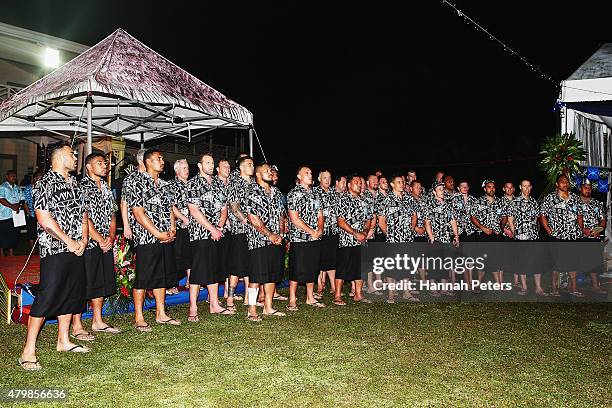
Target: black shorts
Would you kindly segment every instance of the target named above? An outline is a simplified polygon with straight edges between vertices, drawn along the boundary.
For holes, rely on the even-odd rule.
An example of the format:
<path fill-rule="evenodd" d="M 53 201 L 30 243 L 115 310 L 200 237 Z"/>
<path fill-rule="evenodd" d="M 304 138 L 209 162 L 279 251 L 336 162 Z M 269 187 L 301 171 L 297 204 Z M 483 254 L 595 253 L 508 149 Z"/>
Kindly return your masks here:
<path fill-rule="evenodd" d="M 17 247 L 18 243 L 18 237 L 19 229 L 14 227 L 13 220 L 12 218 L 4 220 L 0 220 L 0 248 L 5 249 L 13 249 Z"/>
<path fill-rule="evenodd" d="M 513 259 L 510 270 L 514 273 L 521 275 L 532 276 L 538 274 L 542 274 L 546 269 L 545 259 L 547 255 L 544 244 L 538 244 L 538 240 L 515 240 L 510 247 L 510 252 Z"/>
<path fill-rule="evenodd" d="M 421 243 L 425 243 L 429 242 L 427 237 L 425 236 L 415 236 L 413 242 Z"/>
<path fill-rule="evenodd" d="M 92 299 L 110 296 L 116 293 L 117 289 L 116 284 L 116 274 L 114 268 L 113 250 L 110 250 L 105 253 L 97 246 L 86 250 L 83 255 L 84 259 L 86 282 L 86 299 Z"/>
<path fill-rule="evenodd" d="M 217 243 L 211 239 L 204 239 L 202 240 L 191 241 L 191 246 L 193 257 L 192 262 L 192 266 L 190 274 L 190 284 L 206 285 L 218 283 L 224 281 L 226 277 L 225 273 L 218 268 L 217 261 L 217 256 L 218 252 Z"/>
<path fill-rule="evenodd" d="M 576 249 L 582 247 L 574 245 L 577 241 L 573 240 L 563 240 L 550 236 L 546 239 L 550 244 L 548 250 L 549 257 L 547 266 L 553 271 L 560 272 L 575 272 L 580 271 L 582 263 L 581 262 L 581 255 Z"/>
<path fill-rule="evenodd" d="M 229 261 L 230 257 L 231 241 L 232 237 L 229 232 L 225 232 L 223 237 L 216 243 L 217 249 L 217 266 L 219 269 L 220 273 L 222 273 L 226 276 L 229 276 Z"/>
<path fill-rule="evenodd" d="M 26 217 L 27 225 L 26 223 L 27 228 L 27 232 L 26 237 L 28 240 L 35 241 L 37 238 L 37 221 L 35 217 Z"/>
<path fill-rule="evenodd" d="M 241 278 L 249 276 L 249 259 L 250 257 L 248 247 L 247 234 L 235 234 L 231 236 L 228 265 L 228 271 L 230 275 L 237 276 Z"/>
<path fill-rule="evenodd" d="M 337 258 L 337 263 L 336 278 L 348 281 L 362 280 L 360 268 L 361 264 L 361 246 L 354 246 L 352 247 L 343 247 L 338 249 Z"/>
<path fill-rule="evenodd" d="M 320 266 L 320 270 L 323 271 L 336 270 L 337 255 L 339 240 L 339 235 L 324 235 L 321 240 Z"/>
<path fill-rule="evenodd" d="M 250 259 L 250 263 L 249 282 L 262 284 L 271 283 L 275 283 L 281 280 L 283 275 L 280 266 L 280 262 L 281 254 L 283 253 L 282 246 L 268 245 L 263 247 L 257 248 L 249 251 Z"/>
<path fill-rule="evenodd" d="M 186 229 L 177 229 L 176 236 L 174 243 L 176 258 L 177 271 L 179 275 L 178 278 L 180 279 L 185 275 L 185 271 L 191 268 L 192 257 L 191 246 L 189 235 L 189 231 Z"/>
<path fill-rule="evenodd" d="M 450 244 L 446 243 L 435 242 L 430 244 L 426 252 L 426 256 L 430 259 L 429 264 L 425 264 L 428 275 L 428 278 L 434 280 L 449 279 L 450 270 L 444 269 L 444 257 L 452 255 L 454 247 Z"/>
<path fill-rule="evenodd" d="M 290 257 L 290 267 L 289 280 L 301 283 L 314 283 L 317 279 L 320 269 L 320 265 L 321 241 L 312 241 L 310 242 L 291 242 L 289 255 Z"/>
<path fill-rule="evenodd" d="M 134 283 L 134 289 L 141 289 L 171 288 L 177 285 L 178 281 L 176 267 L 176 260 L 173 243 L 164 244 L 160 243 L 138 245 L 136 248 L 136 279 Z"/>
<path fill-rule="evenodd" d="M 505 245 L 500 245 L 503 243 L 508 241 L 500 234 L 493 234 L 488 235 L 484 233 L 478 233 L 478 242 L 485 244 L 490 243 L 493 245 L 486 245 L 478 246 L 479 250 L 487 254 L 484 271 L 487 272 L 496 272 L 502 270 L 506 267 L 507 269 L 507 261 L 508 257 L 506 252 L 511 244 Z"/>
<path fill-rule="evenodd" d="M 40 262 L 40 282 L 30 313 L 31 317 L 42 317 L 49 318 L 69 314 L 79 314 L 85 309 L 85 296 L 86 284 L 83 258 L 68 252 L 44 257 Z"/>

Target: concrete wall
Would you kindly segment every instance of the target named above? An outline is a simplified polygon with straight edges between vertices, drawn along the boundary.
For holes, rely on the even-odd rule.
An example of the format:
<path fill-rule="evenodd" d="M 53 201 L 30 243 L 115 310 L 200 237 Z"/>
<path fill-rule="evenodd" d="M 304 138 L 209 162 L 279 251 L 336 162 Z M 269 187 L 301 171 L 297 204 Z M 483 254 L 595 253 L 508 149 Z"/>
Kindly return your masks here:
<path fill-rule="evenodd" d="M 34 169 L 36 165 L 36 161 L 37 145 L 27 141 L 15 139 L 0 139 L 0 154 L 5 155 L 16 156 L 17 183 L 20 183 L 24 175 L 28 173 L 28 171 Z M 0 178 L 1 182 L 4 182 L 6 169 L 0 169 Z"/>

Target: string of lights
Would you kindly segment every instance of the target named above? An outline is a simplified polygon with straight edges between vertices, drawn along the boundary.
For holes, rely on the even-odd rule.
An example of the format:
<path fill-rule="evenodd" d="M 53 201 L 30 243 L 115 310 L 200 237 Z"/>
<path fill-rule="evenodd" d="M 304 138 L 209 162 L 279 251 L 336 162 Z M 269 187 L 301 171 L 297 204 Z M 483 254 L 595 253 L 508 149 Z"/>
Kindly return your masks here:
<path fill-rule="evenodd" d="M 501 46 L 506 52 L 520 60 L 524 65 L 540 77 L 554 85 L 557 90 L 558 90 L 562 87 L 581 91 L 612 96 L 612 93 L 587 89 L 584 89 L 563 84 L 544 72 L 541 68 L 531 63 L 527 59 L 514 49 L 501 40 L 469 16 L 467 15 L 454 4 L 446 0 L 442 0 L 443 4 L 448 6 L 454 10 L 460 18 L 461 17 L 468 24 L 472 26 L 477 30 L 485 34 L 490 40 L 495 42 Z"/>

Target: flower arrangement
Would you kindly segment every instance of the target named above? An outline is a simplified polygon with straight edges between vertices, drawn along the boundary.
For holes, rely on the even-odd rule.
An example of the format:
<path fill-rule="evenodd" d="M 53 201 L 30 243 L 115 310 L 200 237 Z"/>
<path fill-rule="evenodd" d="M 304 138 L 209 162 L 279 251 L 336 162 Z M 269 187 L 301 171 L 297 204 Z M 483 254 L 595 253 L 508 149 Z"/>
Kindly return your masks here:
<path fill-rule="evenodd" d="M 113 249 L 114 261 L 114 267 L 116 275 L 116 280 L 117 290 L 116 294 L 107 299 L 107 305 L 108 309 L 111 314 L 122 313 L 127 313 L 133 302 L 132 291 L 136 275 L 135 272 L 135 262 L 136 256 L 131 247 L 127 239 L 122 235 L 118 235 L 115 240 Z"/>
<path fill-rule="evenodd" d="M 549 183 L 553 185 L 560 174 L 566 175 L 571 180 L 573 174 L 579 173 L 580 167 L 579 162 L 586 160 L 587 155 L 580 140 L 576 139 L 573 133 L 571 134 L 557 134 L 546 139 L 543 144 L 540 153 L 543 157 L 540 163 L 541 168 L 546 172 Z"/>

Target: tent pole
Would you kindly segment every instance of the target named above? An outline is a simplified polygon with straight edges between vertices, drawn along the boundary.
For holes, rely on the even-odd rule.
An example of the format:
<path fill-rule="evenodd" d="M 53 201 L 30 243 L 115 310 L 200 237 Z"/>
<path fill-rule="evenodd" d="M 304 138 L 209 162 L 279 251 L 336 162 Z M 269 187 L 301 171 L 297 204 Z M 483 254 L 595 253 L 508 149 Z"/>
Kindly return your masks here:
<path fill-rule="evenodd" d="M 254 153 L 253 148 L 253 138 L 254 130 L 251 128 L 249 128 L 249 153 L 252 158 Z"/>
<path fill-rule="evenodd" d="M 91 95 L 88 95 L 87 100 L 87 136 L 86 151 L 86 155 L 88 155 L 92 153 L 92 100 Z"/>

